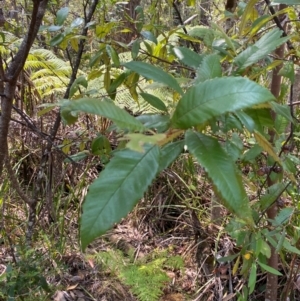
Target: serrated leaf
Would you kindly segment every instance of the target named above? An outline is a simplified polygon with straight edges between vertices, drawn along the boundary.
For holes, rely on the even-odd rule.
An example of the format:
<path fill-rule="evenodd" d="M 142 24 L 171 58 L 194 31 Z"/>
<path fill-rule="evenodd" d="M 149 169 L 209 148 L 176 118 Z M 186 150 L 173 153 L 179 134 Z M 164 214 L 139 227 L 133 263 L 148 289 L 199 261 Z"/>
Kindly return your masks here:
<path fill-rule="evenodd" d="M 273 222 L 275 226 L 281 226 L 289 221 L 290 218 L 294 212 L 294 208 L 288 207 L 286 208 L 282 208 L 284 209 L 280 210 L 278 214 L 275 218 Z"/>
<path fill-rule="evenodd" d="M 269 266 L 258 261 L 258 264 L 265 270 L 270 273 L 275 275 L 282 276 L 282 273 L 281 273 L 277 270 Z"/>
<path fill-rule="evenodd" d="M 234 59 L 234 63 L 240 68 L 238 69 L 244 69 L 249 66 L 255 63 L 264 58 L 271 53 L 278 47 L 291 38 L 289 37 L 281 37 L 283 32 L 276 28 L 275 28 L 262 36 L 260 40 L 255 43 L 242 52 Z"/>
<path fill-rule="evenodd" d="M 70 101 L 63 104 L 61 110 L 61 114 L 64 121 L 70 124 L 75 121 L 73 116 L 77 116 L 78 112 L 82 112 L 87 113 L 99 115 L 107 118 L 113 121 L 119 128 L 135 131 L 141 131 L 145 130 L 145 126 L 136 119 L 124 110 L 116 106 L 115 104 L 108 100 L 104 100 L 91 98 L 84 98 L 76 100 Z"/>
<path fill-rule="evenodd" d="M 69 8 L 68 7 L 64 7 L 62 8 L 57 12 L 56 17 L 56 24 L 61 25 L 62 25 L 67 17 L 69 12 Z"/>
<path fill-rule="evenodd" d="M 146 101 L 151 105 L 159 110 L 166 112 L 168 111 L 166 106 L 162 100 L 161 100 L 157 97 L 151 94 L 145 93 L 140 93 L 140 94 L 145 100 Z"/>
<path fill-rule="evenodd" d="M 130 212 L 142 197 L 144 193 L 155 177 L 158 169 L 159 151 L 157 146 L 147 147 L 144 153 L 139 153 L 126 149 L 115 153 L 115 157 L 107 164 L 105 169 L 89 188 L 83 207 L 83 213 L 81 218 L 80 233 L 81 244 L 83 250 L 96 238 L 102 235 Z"/>
<path fill-rule="evenodd" d="M 287 105 L 281 105 L 275 102 L 271 102 L 272 110 L 273 108 L 274 112 L 284 117 L 291 122 L 294 123 L 294 120 L 291 114 L 290 107 Z"/>
<path fill-rule="evenodd" d="M 173 142 L 168 144 L 162 148 L 160 157 L 159 166 L 159 172 L 160 172 L 167 168 L 183 151 L 184 147 L 184 140 L 179 141 Z"/>
<path fill-rule="evenodd" d="M 172 50 L 176 57 L 184 64 L 192 68 L 198 68 L 200 65 L 203 59 L 204 55 L 200 55 L 189 49 L 185 47 L 174 47 Z"/>
<path fill-rule="evenodd" d="M 218 195 L 220 195 L 226 208 L 240 218 L 244 220 L 249 224 L 253 224 L 252 213 L 247 195 L 242 183 L 242 179 L 237 171 L 234 163 L 228 155 L 222 148 L 217 139 L 189 130 L 186 133 L 185 138 L 186 144 L 190 152 L 195 156 L 197 160 L 205 169 L 209 176 L 212 180 L 213 184 L 217 190 Z"/>
<path fill-rule="evenodd" d="M 280 159 L 276 153 L 272 145 L 271 144 L 263 135 L 256 131 L 254 131 L 254 136 L 259 145 L 261 146 L 263 150 L 267 152 L 274 160 L 280 164 L 281 164 L 281 160 Z"/>
<path fill-rule="evenodd" d="M 211 54 L 204 57 L 202 62 L 200 66 L 197 70 L 197 77 L 195 81 L 196 84 L 202 82 L 206 80 L 211 79 L 222 76 L 222 70 L 220 62 L 220 58 L 219 56 L 215 54 Z"/>
<path fill-rule="evenodd" d="M 214 117 L 216 117 L 228 112 L 234 112 L 249 107 L 269 101 L 274 100 L 274 97 L 269 90 L 245 78 L 237 77 L 225 77 L 223 78 L 216 78 L 200 83 L 189 89 L 186 93 L 180 100 L 178 104 L 171 120 L 172 123 L 175 128 L 186 129 L 204 123 Z"/>
<path fill-rule="evenodd" d="M 272 118 L 270 109 L 263 108 L 259 109 L 246 109 L 243 114 L 247 114 L 253 121 L 253 127 L 252 131 L 249 130 L 251 129 L 246 128 L 251 132 L 252 132 L 255 130 L 263 134 L 265 133 L 265 129 L 266 127 L 273 128 L 274 126 L 274 121 Z"/>
<path fill-rule="evenodd" d="M 151 79 L 157 82 L 164 84 L 168 87 L 173 89 L 182 95 L 184 93 L 176 80 L 176 79 L 162 69 L 144 62 L 132 61 L 133 62 L 126 63 L 123 65 L 127 68 L 139 74 L 148 79 Z"/>
<path fill-rule="evenodd" d="M 300 255 L 300 250 L 294 246 L 293 247 L 285 236 L 285 238 L 283 242 L 283 247 L 287 250 L 295 254 L 296 254 Z"/>
<path fill-rule="evenodd" d="M 259 204 L 262 212 L 264 211 L 276 201 L 276 199 L 280 197 L 280 196 L 286 188 L 286 184 L 281 182 L 282 183 L 277 183 L 269 187 L 267 193 L 261 197 Z"/>

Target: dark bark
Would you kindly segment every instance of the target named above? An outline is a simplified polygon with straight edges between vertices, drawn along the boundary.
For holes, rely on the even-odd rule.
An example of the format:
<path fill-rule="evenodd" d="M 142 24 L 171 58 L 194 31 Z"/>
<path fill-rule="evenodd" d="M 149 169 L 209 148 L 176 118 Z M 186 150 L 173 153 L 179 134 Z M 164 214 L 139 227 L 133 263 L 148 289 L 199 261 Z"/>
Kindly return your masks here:
<path fill-rule="evenodd" d="M 12 106 L 17 82 L 17 80 L 26 60 L 31 47 L 36 37 L 37 33 L 42 21 L 47 6 L 48 0 L 35 0 L 33 4 L 33 10 L 31 16 L 31 22 L 28 31 L 23 40 L 20 46 L 19 50 L 11 62 L 6 70 L 0 70 L 1 82 L 0 86 L 1 104 L 0 129 L 0 176 L 2 175 L 3 169 L 4 161 L 7 155 L 8 149 L 7 138 L 8 136 L 9 124 L 11 117 Z M 0 63 L 2 68 L 3 62 L 1 58 Z"/>

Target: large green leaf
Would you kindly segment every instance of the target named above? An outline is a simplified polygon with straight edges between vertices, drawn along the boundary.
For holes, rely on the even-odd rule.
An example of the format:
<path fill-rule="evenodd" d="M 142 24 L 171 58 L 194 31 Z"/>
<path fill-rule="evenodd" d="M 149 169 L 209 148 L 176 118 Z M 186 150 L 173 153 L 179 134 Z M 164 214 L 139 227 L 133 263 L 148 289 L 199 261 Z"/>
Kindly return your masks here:
<path fill-rule="evenodd" d="M 134 61 L 130 61 L 132 62 L 125 63 L 124 66 L 129 69 L 141 75 L 146 78 L 151 79 L 157 82 L 164 84 L 170 88 L 174 89 L 176 91 L 180 94 L 184 94 L 176 79 L 162 69 L 144 62 Z"/>
<path fill-rule="evenodd" d="M 173 127 L 183 129 L 202 124 L 214 117 L 216 117 L 227 112 L 234 112 L 238 110 L 247 108 L 257 104 L 263 103 L 269 101 L 274 100 L 274 97 L 269 90 L 248 79 L 240 77 L 225 77 L 223 78 L 216 78 L 200 83 L 189 89 L 187 93 L 181 98 L 178 104 L 171 120 Z"/>
<path fill-rule="evenodd" d="M 271 53 L 278 47 L 285 42 L 291 38 L 289 37 L 281 37 L 283 32 L 276 28 L 263 35 L 262 38 L 242 52 L 234 59 L 234 61 L 240 69 L 244 69 L 249 66 L 255 63 L 264 58 Z"/>
<path fill-rule="evenodd" d="M 217 139 L 189 130 L 186 134 L 185 138 L 188 149 L 197 159 L 199 163 L 203 166 L 211 179 L 226 208 L 240 218 L 244 220 L 249 224 L 253 224 L 252 214 L 247 195 L 242 183 L 242 178 L 237 172 L 235 164 L 221 146 Z"/>
<path fill-rule="evenodd" d="M 204 56 L 196 53 L 188 48 L 184 47 L 174 47 L 172 50 L 173 52 L 180 61 L 184 64 L 192 68 L 198 68 L 202 61 Z"/>
<path fill-rule="evenodd" d="M 56 24 L 58 25 L 62 25 L 67 17 L 69 12 L 69 8 L 68 7 L 64 7 L 62 8 L 57 12 L 56 17 Z"/>
<path fill-rule="evenodd" d="M 195 81 L 197 83 L 202 82 L 206 80 L 222 76 L 222 70 L 220 62 L 220 58 L 219 56 L 215 54 L 211 54 L 204 57 L 202 62 L 200 66 L 197 70 L 197 77 Z"/>
<path fill-rule="evenodd" d="M 75 100 L 64 103 L 62 107 L 61 112 L 62 117 L 66 123 L 72 123 L 76 121 L 77 112 L 81 112 L 99 115 L 107 118 L 113 121 L 119 128 L 135 131 L 142 131 L 146 129 L 141 122 L 140 122 L 124 110 L 118 107 L 112 102 L 108 100 L 103 100 L 92 98 L 84 98 Z"/>
<path fill-rule="evenodd" d="M 140 153 L 125 149 L 115 153 L 115 157 L 107 165 L 105 169 L 89 188 L 83 207 L 83 213 L 81 218 L 80 233 L 81 242 L 83 251 L 96 237 L 101 236 L 115 224 L 128 214 L 142 197 L 144 193 L 155 177 L 157 173 L 159 164 L 159 148 L 156 146 L 146 147 L 145 153 Z"/>
<path fill-rule="evenodd" d="M 184 147 L 184 140 L 179 140 L 181 141 L 178 141 L 170 143 L 163 147 L 161 151 L 159 171 L 162 171 L 168 167 L 183 151 Z"/>

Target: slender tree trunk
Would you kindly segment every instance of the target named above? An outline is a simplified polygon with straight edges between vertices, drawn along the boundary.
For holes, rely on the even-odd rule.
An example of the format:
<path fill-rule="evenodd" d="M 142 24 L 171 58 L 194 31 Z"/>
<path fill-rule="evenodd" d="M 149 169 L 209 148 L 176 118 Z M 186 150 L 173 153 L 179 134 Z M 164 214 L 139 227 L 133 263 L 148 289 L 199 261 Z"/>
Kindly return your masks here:
<path fill-rule="evenodd" d="M 276 301 L 278 293 L 278 276 L 271 273 L 267 273 L 267 280 L 265 296 L 265 301 Z M 275 68 L 273 72 L 271 86 L 270 90 L 275 97 L 278 98 L 280 94 L 282 76 L 278 74 L 282 66 L 280 65 Z M 278 269 L 278 254 L 275 249 L 272 245 L 270 245 L 271 251 L 271 255 L 268 261 L 268 265 L 276 270 Z M 268 219 L 273 219 L 277 216 L 278 212 L 277 201 L 267 210 L 267 215 Z M 285 43 L 275 51 L 275 55 L 278 59 L 282 59 L 284 57 Z M 269 187 L 275 184 L 271 177 L 272 173 L 268 175 L 267 182 L 268 187 Z M 271 144 L 274 142 L 275 132 L 272 130 L 269 131 L 270 139 Z M 275 123 L 276 114 L 272 110 L 272 117 Z M 280 5 L 280 10 L 286 7 L 285 5 Z"/>

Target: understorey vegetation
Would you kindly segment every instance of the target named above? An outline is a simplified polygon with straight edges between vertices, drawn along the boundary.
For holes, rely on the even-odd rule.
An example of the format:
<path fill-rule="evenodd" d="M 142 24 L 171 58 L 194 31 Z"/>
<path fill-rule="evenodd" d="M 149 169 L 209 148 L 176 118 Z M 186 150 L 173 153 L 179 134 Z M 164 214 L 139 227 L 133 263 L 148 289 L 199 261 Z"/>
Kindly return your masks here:
<path fill-rule="evenodd" d="M 0 247 L 0 300 L 131 300 L 144 301 L 219 300 L 236 301 L 259 300 L 300 300 L 300 224 L 299 217 L 300 139 L 299 4 L 299 0 L 227 1 L 170 0 L 166 1 L 131 0 L 122 2 L 94 0 L 74 1 L 16 0 L 11 3 L 0 1 Z"/>

